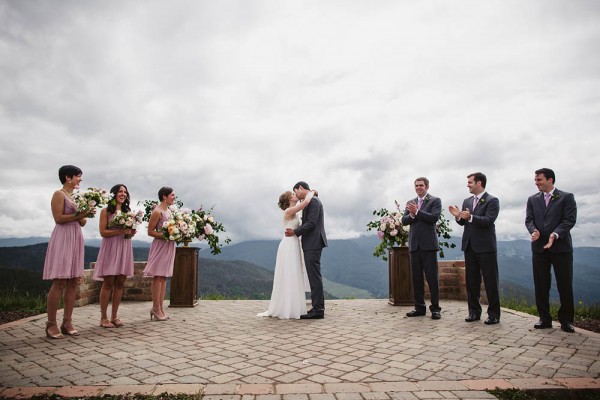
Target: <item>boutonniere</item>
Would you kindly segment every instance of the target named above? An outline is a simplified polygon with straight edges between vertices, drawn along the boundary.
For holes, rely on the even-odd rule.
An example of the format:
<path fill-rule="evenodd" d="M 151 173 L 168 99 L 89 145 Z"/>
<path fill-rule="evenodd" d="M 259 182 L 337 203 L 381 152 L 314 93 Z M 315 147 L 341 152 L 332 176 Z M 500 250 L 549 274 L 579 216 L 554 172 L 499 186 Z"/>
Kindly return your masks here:
<path fill-rule="evenodd" d="M 429 201 L 430 200 L 430 196 L 427 194 L 424 198 L 423 200 L 425 203 Z"/>
<path fill-rule="evenodd" d="M 554 192 L 551 196 L 551 201 L 553 201 L 559 198 L 560 196 L 559 194 L 555 193 Z"/>
<path fill-rule="evenodd" d="M 483 198 L 480 198 L 478 202 L 478 204 L 482 204 L 486 202 L 485 201 Z"/>

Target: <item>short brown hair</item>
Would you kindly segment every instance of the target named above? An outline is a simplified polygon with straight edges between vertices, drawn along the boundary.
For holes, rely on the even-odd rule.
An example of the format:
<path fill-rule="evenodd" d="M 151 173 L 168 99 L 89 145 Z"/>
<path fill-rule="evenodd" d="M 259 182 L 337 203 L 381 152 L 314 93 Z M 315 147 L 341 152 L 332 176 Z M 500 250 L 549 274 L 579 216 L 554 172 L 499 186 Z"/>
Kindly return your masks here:
<path fill-rule="evenodd" d="M 422 181 L 424 182 L 426 187 L 429 187 L 429 180 L 425 177 L 419 177 L 415 179 L 414 183 L 416 183 L 418 181 Z"/>

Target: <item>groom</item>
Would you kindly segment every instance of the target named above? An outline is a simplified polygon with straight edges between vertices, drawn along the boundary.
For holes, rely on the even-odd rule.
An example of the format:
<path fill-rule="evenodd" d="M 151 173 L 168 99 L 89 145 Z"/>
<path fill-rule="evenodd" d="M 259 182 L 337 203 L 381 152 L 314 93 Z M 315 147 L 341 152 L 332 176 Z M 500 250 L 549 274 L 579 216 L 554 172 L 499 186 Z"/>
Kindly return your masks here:
<path fill-rule="evenodd" d="M 327 246 L 327 240 L 324 228 L 324 214 L 323 207 L 318 197 L 314 196 L 302 212 L 302 224 L 294 230 L 290 228 L 286 229 L 285 235 L 289 237 L 294 236 L 301 236 L 304 258 L 311 290 L 312 309 L 306 314 L 301 316 L 301 319 L 324 319 L 324 297 L 320 263 L 322 249 Z M 300 181 L 294 185 L 293 190 L 299 200 L 304 200 L 307 194 L 310 190 L 309 186 L 306 182 Z"/>

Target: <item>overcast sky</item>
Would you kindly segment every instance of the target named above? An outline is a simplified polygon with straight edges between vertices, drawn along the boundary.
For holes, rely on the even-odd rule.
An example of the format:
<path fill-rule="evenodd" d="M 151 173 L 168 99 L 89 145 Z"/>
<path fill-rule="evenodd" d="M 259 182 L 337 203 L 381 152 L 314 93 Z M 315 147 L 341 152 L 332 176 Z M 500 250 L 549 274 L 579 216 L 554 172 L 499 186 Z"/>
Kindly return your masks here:
<path fill-rule="evenodd" d="M 318 189 L 325 208 L 327 234 L 332 240 L 364 235 L 373 210 L 414 198 L 413 179 L 424 174 L 431 180 L 430 193 L 441 197 L 444 209 L 467 198 L 466 174 L 480 170 L 488 175 L 488 191 L 500 198 L 501 210 L 496 227 L 500 240 L 526 239 L 524 220 L 527 197 L 535 192 L 534 171 L 543 166 L 556 170 L 558 188 L 575 193 L 579 217 L 573 233 L 576 246 L 600 246 L 599 170 L 600 121 L 600 2 L 594 0 L 408 1 L 363 0 L 273 1 L 32 1 L 0 0 L 0 237 L 49 236 L 54 226 L 50 211 L 51 194 L 61 186 L 56 172 L 62 164 L 75 164 L 83 170 L 83 185 L 109 188 L 118 182 L 128 185 L 133 200 L 154 199 L 160 186 L 171 185 L 187 207 L 215 206 L 215 217 L 224 223 L 233 242 L 282 236 L 282 214 L 276 205 L 279 195 L 301 179 Z M 96 218 L 83 230 L 86 238 L 99 237 Z M 457 236 L 463 229 L 451 222 Z"/>

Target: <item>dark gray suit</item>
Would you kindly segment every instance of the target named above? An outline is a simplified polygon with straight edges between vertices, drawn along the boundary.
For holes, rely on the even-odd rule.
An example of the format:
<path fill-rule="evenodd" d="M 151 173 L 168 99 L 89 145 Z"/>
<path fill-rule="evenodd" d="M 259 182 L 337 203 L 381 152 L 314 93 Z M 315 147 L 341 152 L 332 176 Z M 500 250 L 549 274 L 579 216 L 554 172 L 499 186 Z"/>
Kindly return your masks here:
<path fill-rule="evenodd" d="M 497 243 L 495 229 L 495 224 L 500 208 L 498 199 L 485 191 L 473 210 L 473 196 L 463 200 L 462 211 L 471 210 L 472 222 L 458 218 L 457 223 L 464 227 L 461 250 L 465 252 L 466 280 L 469 314 L 479 317 L 482 311 L 480 303 L 480 293 L 481 277 L 483 276 L 488 302 L 488 315 L 490 319 L 500 319 L 500 309 L 499 286 L 497 255 Z"/>
<path fill-rule="evenodd" d="M 540 238 L 531 244 L 534 282 L 537 308 L 540 319 L 545 323 L 552 323 L 549 307 L 549 293 L 551 285 L 551 267 L 553 265 L 561 304 L 558 314 L 558 319 L 561 324 L 574 322 L 574 305 L 572 284 L 573 276 L 573 249 L 570 231 L 576 223 L 577 213 L 576 203 L 573 194 L 555 189 L 547 208 L 546 206 L 543 191 L 528 197 L 525 223 L 529 233 L 533 233 L 536 228 L 540 233 Z M 543 247 L 549 242 L 549 236 L 554 232 L 560 236 L 547 251 Z"/>
<path fill-rule="evenodd" d="M 313 311 L 324 311 L 324 297 L 320 261 L 322 249 L 327 246 L 327 240 L 324 228 L 324 213 L 322 204 L 316 195 L 302 212 L 302 224 L 294 230 L 295 236 L 301 236 L 304 258 L 311 289 L 311 298 Z"/>
<path fill-rule="evenodd" d="M 426 312 L 426 307 L 424 295 L 424 274 L 427 281 L 431 296 L 431 302 L 430 311 L 438 313 L 441 309 L 439 305 L 439 288 L 437 254 L 439 248 L 436 230 L 436 224 L 440 216 L 442 207 L 441 199 L 427 194 L 421 207 L 413 219 L 407 210 L 402 218 L 403 225 L 410 225 L 409 238 L 409 248 L 415 306 L 415 310 L 419 312 Z M 413 202 L 418 203 L 418 198 L 414 198 Z"/>

